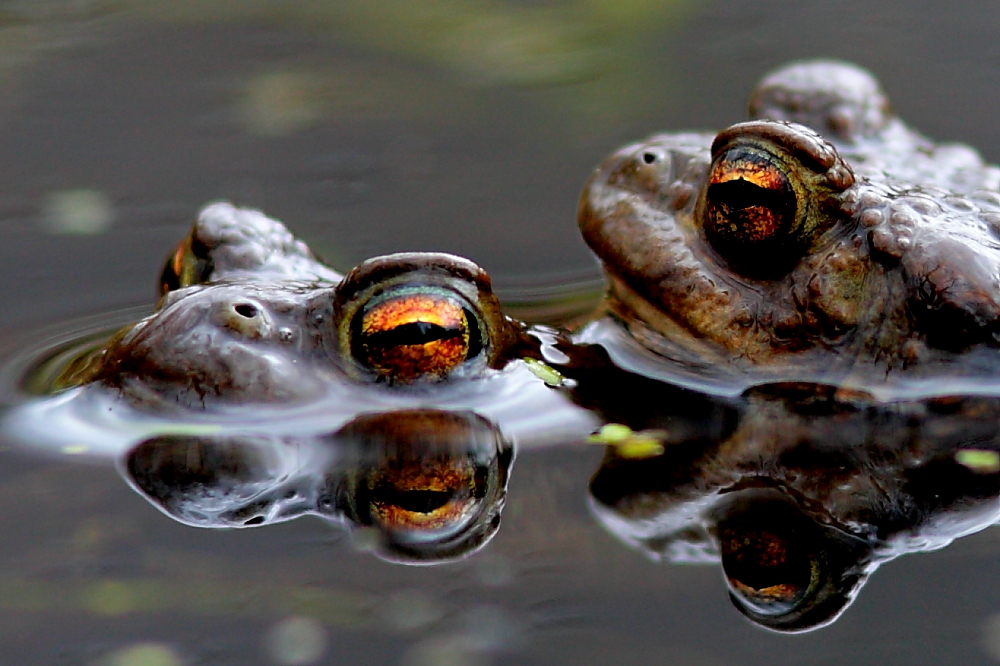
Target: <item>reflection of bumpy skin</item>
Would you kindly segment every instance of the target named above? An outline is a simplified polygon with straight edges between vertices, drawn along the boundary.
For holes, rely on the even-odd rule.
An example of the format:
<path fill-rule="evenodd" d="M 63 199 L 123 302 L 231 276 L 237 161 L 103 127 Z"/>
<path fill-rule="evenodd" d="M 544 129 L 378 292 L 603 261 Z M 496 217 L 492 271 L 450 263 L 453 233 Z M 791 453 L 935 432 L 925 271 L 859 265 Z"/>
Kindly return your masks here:
<path fill-rule="evenodd" d="M 853 599 L 869 574 L 881 563 L 904 553 L 935 549 L 994 523 L 1000 508 L 1000 474 L 995 466 L 962 465 L 961 449 L 1000 450 L 1000 403 L 995 399 L 952 399 L 876 406 L 859 396 L 823 386 L 777 385 L 751 391 L 735 430 L 714 442 L 680 441 L 664 432 L 667 443 L 662 455 L 639 459 L 624 457 L 611 447 L 591 484 L 592 506 L 598 519 L 619 538 L 657 559 L 679 562 L 722 562 L 735 605 L 757 624 L 780 631 L 802 631 L 831 623 Z"/>
<path fill-rule="evenodd" d="M 135 445 L 122 460 L 122 471 L 133 487 L 163 512 L 182 523 L 198 527 L 213 528 L 251 527 L 287 520 L 308 513 L 315 505 L 315 487 L 308 475 L 308 468 L 325 462 L 324 451 L 313 441 L 271 437 L 237 436 L 224 437 L 171 435 L 153 438 Z"/>
<path fill-rule="evenodd" d="M 124 456 L 121 469 L 132 486 L 164 513 L 185 524 L 207 528 L 256 527 L 313 513 L 347 528 L 377 535 L 374 553 L 385 560 L 404 563 L 431 564 L 463 558 L 484 547 L 498 531 L 514 449 L 492 423 L 474 413 L 433 410 L 409 410 L 359 416 L 331 436 L 290 438 L 257 436 L 161 436 L 139 443 Z"/>
<path fill-rule="evenodd" d="M 955 371 L 955 352 L 966 352 L 965 371 L 981 373 L 982 349 L 1000 346 L 1000 201 L 1000 172 L 966 147 L 931 143 L 891 115 L 876 82 L 865 71 L 841 63 L 819 62 L 790 66 L 765 79 L 753 97 L 752 109 L 763 119 L 733 126 L 714 137 L 706 134 L 663 134 L 623 148 L 604 161 L 588 182 L 580 202 L 579 223 L 585 240 L 601 260 L 609 277 L 612 310 L 642 344 L 665 355 L 732 364 L 757 379 L 853 379 L 862 385 L 905 370 L 908 377 Z M 810 122 L 812 129 L 786 121 Z"/>

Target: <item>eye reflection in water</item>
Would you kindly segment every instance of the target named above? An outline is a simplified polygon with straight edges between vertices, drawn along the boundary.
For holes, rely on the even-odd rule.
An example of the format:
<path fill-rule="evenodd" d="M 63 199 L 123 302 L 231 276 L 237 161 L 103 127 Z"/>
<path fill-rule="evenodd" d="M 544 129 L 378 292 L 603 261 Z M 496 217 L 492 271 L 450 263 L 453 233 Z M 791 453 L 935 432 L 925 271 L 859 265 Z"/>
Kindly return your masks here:
<path fill-rule="evenodd" d="M 513 449 L 492 424 L 473 413 L 416 410 L 358 417 L 334 435 L 334 443 L 350 454 L 341 470 L 326 476 L 319 502 L 320 511 L 328 515 L 342 515 L 354 525 L 374 528 L 381 537 L 376 552 L 385 559 L 402 562 L 425 563 L 455 559 L 479 549 L 495 535 L 499 525 Z"/>
<path fill-rule="evenodd" d="M 312 513 L 349 529 L 373 530 L 376 534 L 375 555 L 394 562 L 430 564 L 462 558 L 482 548 L 498 531 L 514 449 L 492 423 L 474 413 L 424 409 L 361 415 L 333 434 L 309 438 L 238 436 L 165 436 L 149 439 L 133 447 L 122 460 L 122 472 L 136 490 L 168 515 L 185 524 L 213 528 L 260 526 Z"/>
<path fill-rule="evenodd" d="M 734 605 L 749 618 L 762 626 L 783 631 L 796 631 L 816 627 L 833 620 L 851 601 L 865 576 L 872 549 L 867 541 L 811 516 L 778 490 L 756 488 L 736 492 L 723 499 L 712 515 L 722 566 Z"/>
<path fill-rule="evenodd" d="M 733 432 L 714 441 L 670 439 L 668 429 L 662 455 L 640 459 L 625 457 L 611 445 L 590 485 L 591 507 L 599 522 L 620 539 L 655 559 L 676 563 L 720 563 L 731 598 L 736 608 L 757 625 L 780 632 L 803 632 L 830 624 L 850 605 L 870 574 L 884 562 L 906 553 L 934 550 L 995 523 L 1000 509 L 1000 471 L 995 463 L 1000 449 L 1000 401 L 992 398 L 953 398 L 916 402 L 880 403 L 830 387 L 798 384 L 759 387 L 746 393 Z"/>

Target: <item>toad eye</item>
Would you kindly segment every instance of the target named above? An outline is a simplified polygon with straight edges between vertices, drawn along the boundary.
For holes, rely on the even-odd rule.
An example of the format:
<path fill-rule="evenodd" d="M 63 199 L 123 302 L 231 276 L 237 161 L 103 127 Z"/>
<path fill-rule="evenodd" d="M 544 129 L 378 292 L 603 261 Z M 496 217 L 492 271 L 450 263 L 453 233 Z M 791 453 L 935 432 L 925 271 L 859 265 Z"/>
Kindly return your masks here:
<path fill-rule="evenodd" d="M 732 593 L 739 602 L 760 615 L 783 615 L 793 610 L 817 584 L 820 574 L 818 565 L 807 548 L 797 540 L 766 527 L 757 526 L 745 528 L 728 528 L 720 531 L 720 540 L 723 568 Z"/>
<path fill-rule="evenodd" d="M 752 278 L 775 279 L 786 274 L 835 226 L 852 224 L 851 216 L 843 209 L 841 195 L 855 183 L 850 166 L 841 159 L 835 148 L 810 129 L 799 125 L 769 121 L 753 121 L 734 125 L 717 135 L 711 147 L 712 161 L 707 181 L 699 197 L 696 215 L 708 244 L 735 271 Z"/>
<path fill-rule="evenodd" d="M 448 460 L 439 458 L 433 458 L 421 461 L 415 461 L 400 467 L 384 469 L 369 479 L 369 511 L 372 518 L 386 530 L 409 533 L 413 538 L 439 536 L 458 528 L 474 513 L 480 502 L 484 480 L 478 477 L 476 468 L 469 459 Z"/>
<path fill-rule="evenodd" d="M 709 179 L 705 202 L 705 234 L 714 249 L 729 261 L 752 272 L 763 270 L 781 254 L 782 245 L 788 242 L 795 224 L 798 212 L 796 191 L 784 169 L 769 156 L 760 152 L 738 147 L 727 151 L 714 163 Z"/>
<path fill-rule="evenodd" d="M 483 336 L 480 322 L 461 298 L 445 289 L 412 287 L 392 290 L 374 298 L 356 313 L 352 328 L 352 355 L 360 364 L 376 373 L 379 378 L 394 383 L 410 383 L 422 379 L 440 380 L 466 361 L 479 355 L 483 350 Z"/>
<path fill-rule="evenodd" d="M 173 253 L 165 263 L 159 282 L 159 294 L 162 296 L 168 292 L 207 281 L 213 270 L 212 262 L 209 256 L 209 248 L 189 234 L 185 239 L 180 242 Z"/>

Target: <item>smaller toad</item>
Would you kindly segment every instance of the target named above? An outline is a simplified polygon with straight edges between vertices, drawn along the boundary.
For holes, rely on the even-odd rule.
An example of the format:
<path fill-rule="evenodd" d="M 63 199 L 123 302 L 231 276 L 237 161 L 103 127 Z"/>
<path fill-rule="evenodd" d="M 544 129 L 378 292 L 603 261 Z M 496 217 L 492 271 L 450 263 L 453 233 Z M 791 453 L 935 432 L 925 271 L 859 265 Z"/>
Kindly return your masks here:
<path fill-rule="evenodd" d="M 502 315 L 485 271 L 466 259 L 441 253 L 398 253 L 367 260 L 342 277 L 324 265 L 280 223 L 256 211 L 219 203 L 204 208 L 190 233 L 169 257 L 160 279 L 161 298 L 156 313 L 120 331 L 107 345 L 73 361 L 56 383 L 62 388 L 95 382 L 116 389 L 133 403 L 161 408 L 165 403 L 205 409 L 209 404 L 290 403 L 312 400 L 351 382 L 410 386 L 478 376 L 503 366 L 521 339 L 521 327 Z"/>

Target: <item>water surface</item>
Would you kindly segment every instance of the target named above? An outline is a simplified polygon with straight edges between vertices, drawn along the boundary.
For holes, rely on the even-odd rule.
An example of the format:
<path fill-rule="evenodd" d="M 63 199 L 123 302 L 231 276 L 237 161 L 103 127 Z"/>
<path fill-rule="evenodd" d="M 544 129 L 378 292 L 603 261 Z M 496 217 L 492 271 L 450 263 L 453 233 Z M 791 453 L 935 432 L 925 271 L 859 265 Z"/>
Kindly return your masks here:
<path fill-rule="evenodd" d="M 820 56 L 851 59 L 877 73 L 901 117 L 934 138 L 969 142 L 992 161 L 1000 160 L 1000 132 L 993 111 L 1000 96 L 1000 53 L 995 46 L 1000 12 L 990 3 L 800 3 L 594 2 L 424 2 L 418 11 L 403 3 L 152 2 L 9 2 L 0 7 L 0 181 L 3 349 L 15 351 L 71 328 L 84 316 L 104 326 L 151 307 L 158 268 L 202 204 L 223 197 L 283 219 L 336 268 L 348 268 L 367 256 L 398 250 L 443 250 L 471 257 L 492 274 L 500 294 L 518 300 L 539 285 L 592 284 L 600 275 L 575 231 L 575 200 L 589 171 L 613 147 L 659 129 L 718 128 L 744 118 L 745 97 L 761 74 L 789 59 Z M 909 555 L 883 565 L 836 624 L 804 636 L 778 636 L 751 625 L 731 607 L 718 566 L 658 564 L 618 540 L 594 519 L 587 490 L 604 450 L 572 440 L 519 452 L 511 469 L 502 524 L 494 539 L 472 557 L 433 568 L 383 563 L 358 539 L 314 516 L 246 531 L 198 529 L 176 522 L 134 492 L 109 458 L 7 447 L 0 470 L 0 645 L 8 664 L 486 664 L 490 663 L 665 664 L 988 664 L 1000 659 L 999 532 L 990 528 L 937 552 Z"/>

